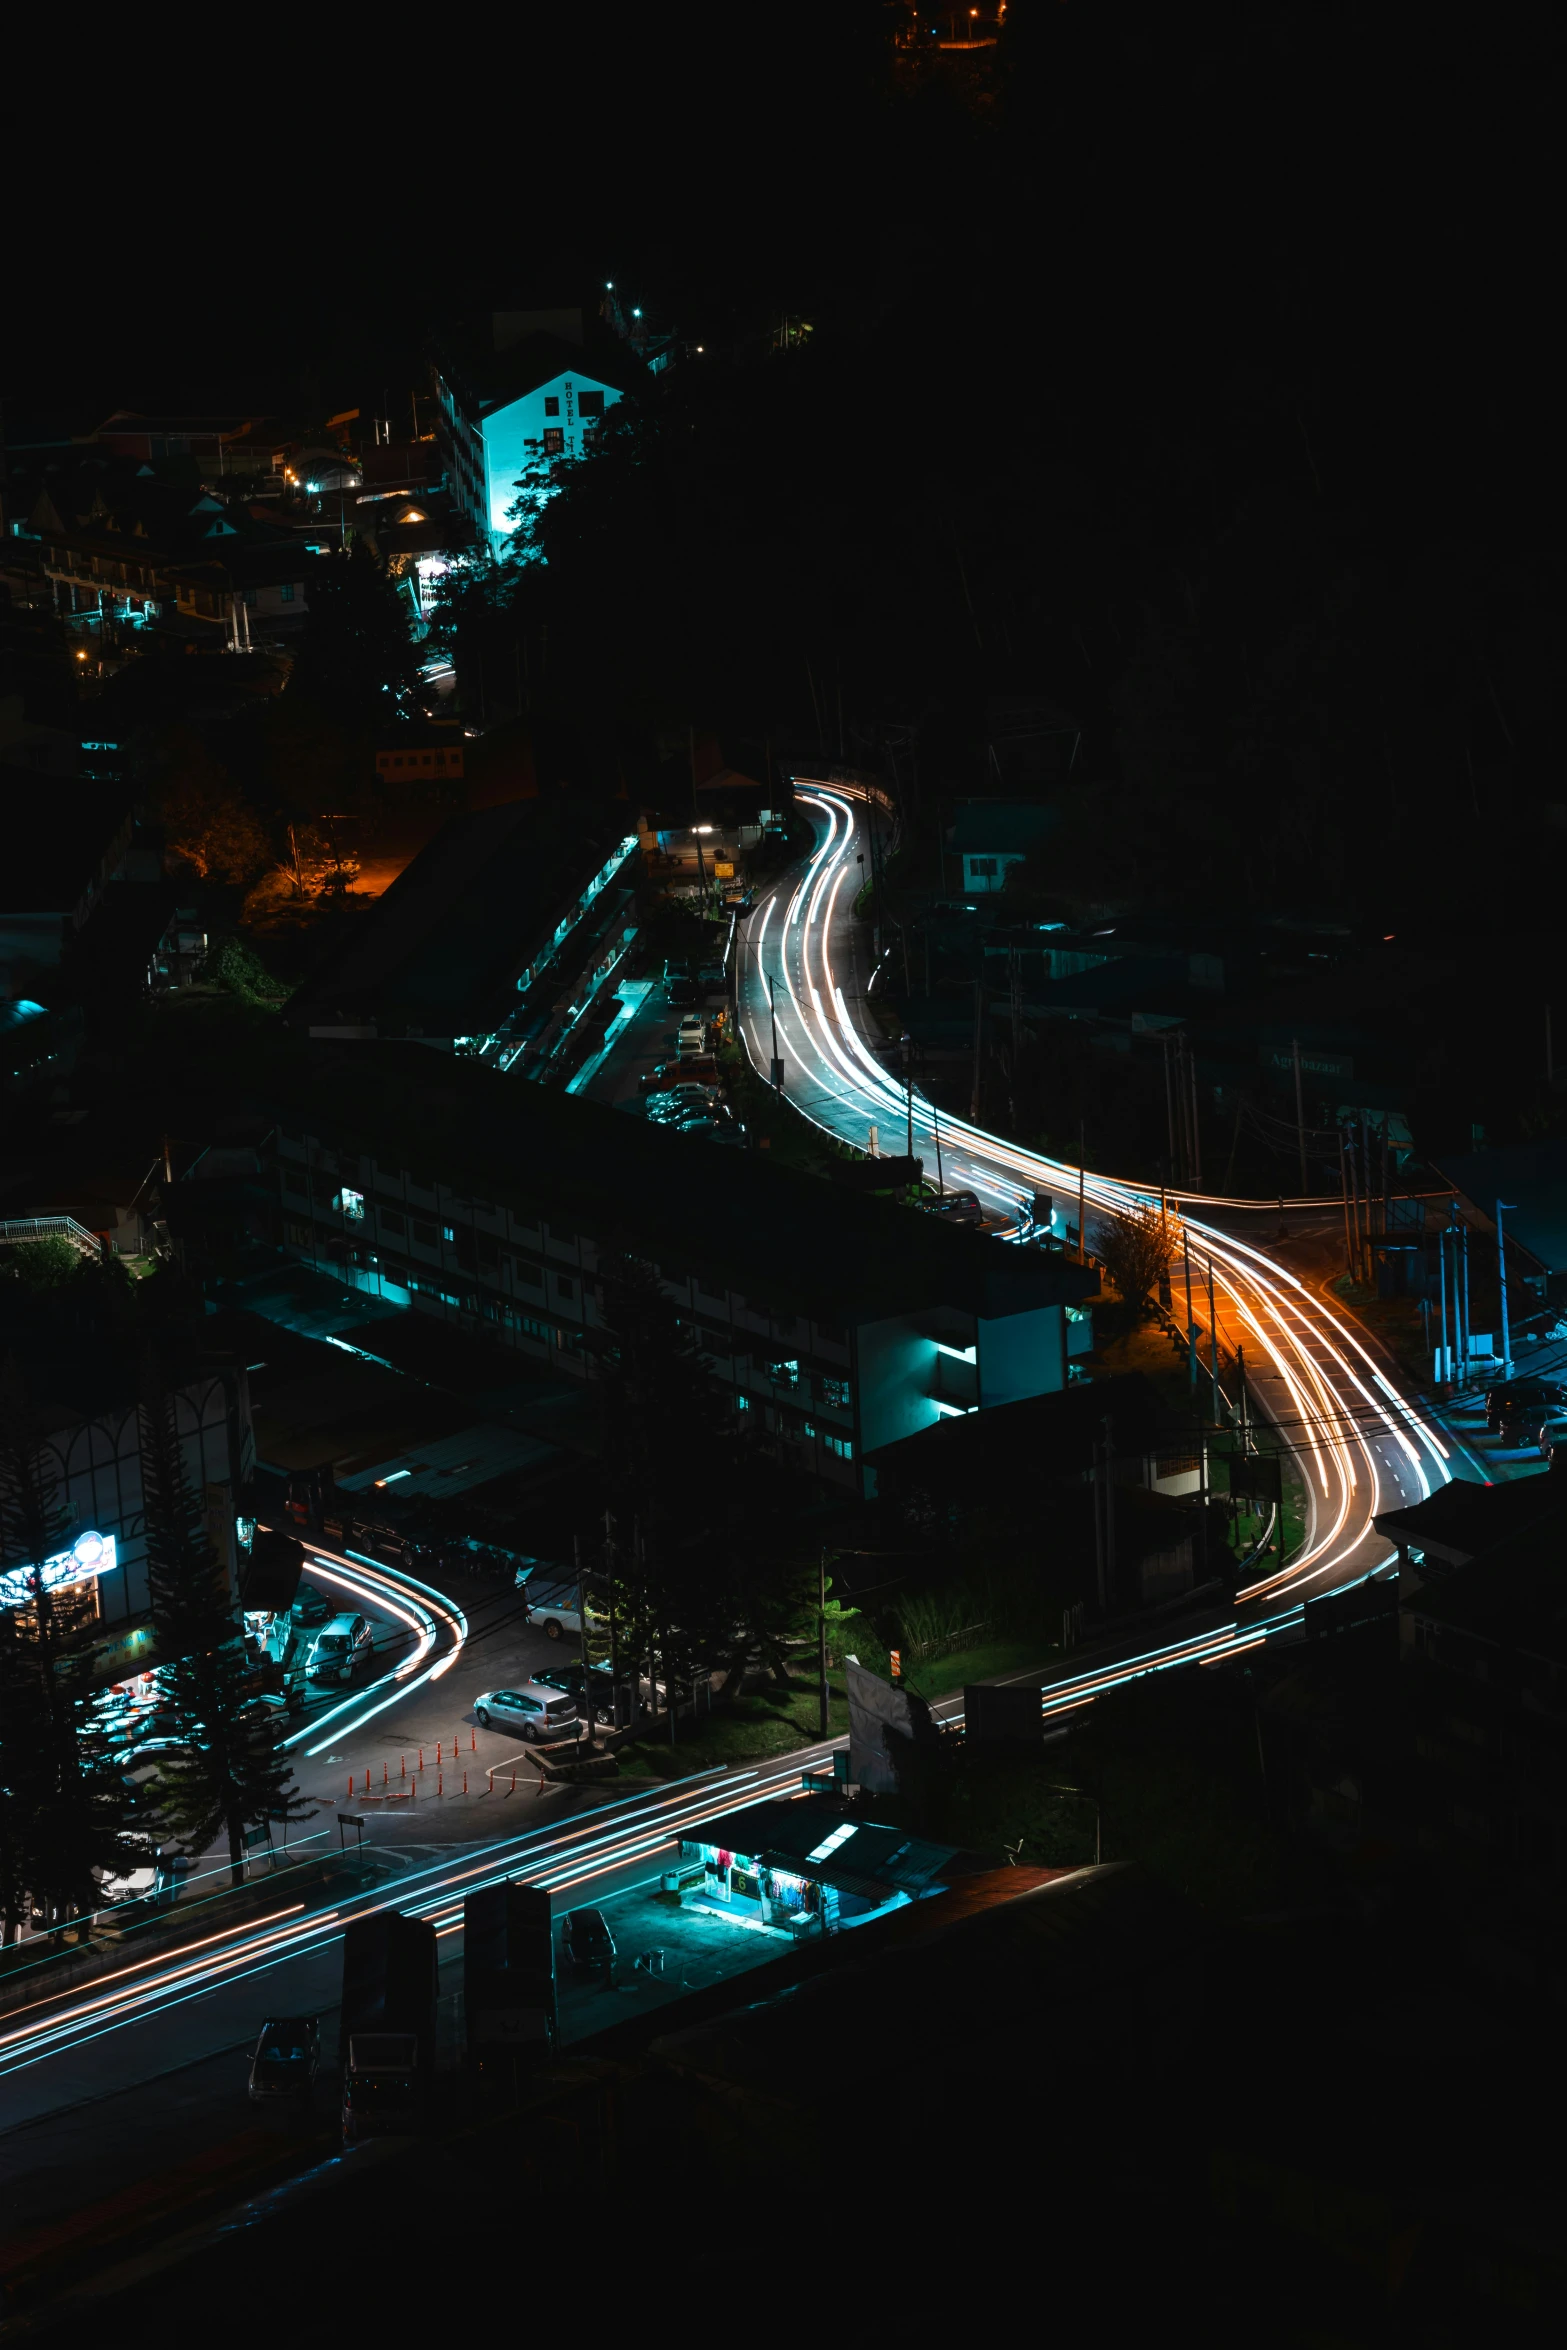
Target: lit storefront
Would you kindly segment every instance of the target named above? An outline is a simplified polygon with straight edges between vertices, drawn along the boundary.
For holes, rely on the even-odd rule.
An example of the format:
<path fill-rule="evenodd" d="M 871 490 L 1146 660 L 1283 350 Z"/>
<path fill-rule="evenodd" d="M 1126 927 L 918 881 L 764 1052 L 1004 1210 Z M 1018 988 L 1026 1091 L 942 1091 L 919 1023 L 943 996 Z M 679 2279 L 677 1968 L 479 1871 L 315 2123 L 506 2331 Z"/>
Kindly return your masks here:
<path fill-rule="evenodd" d="M 765 1926 L 798 1936 L 833 1932 L 941 1890 L 961 1860 L 957 1851 L 851 1815 L 846 1805 L 830 1797 L 809 1797 L 795 1801 L 761 1803 L 706 1824 L 702 1837 L 682 1841 L 682 1869 L 695 1907 L 711 1906 L 741 1923 Z M 700 1889 L 693 1883 L 696 1868 L 702 1871 Z"/>

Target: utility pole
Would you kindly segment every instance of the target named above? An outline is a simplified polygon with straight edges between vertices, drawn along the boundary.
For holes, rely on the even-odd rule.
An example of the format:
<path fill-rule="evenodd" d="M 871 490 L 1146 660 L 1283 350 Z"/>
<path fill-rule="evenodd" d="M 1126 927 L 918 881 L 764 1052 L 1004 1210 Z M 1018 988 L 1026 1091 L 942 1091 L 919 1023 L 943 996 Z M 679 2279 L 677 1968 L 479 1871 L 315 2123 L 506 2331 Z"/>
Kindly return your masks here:
<path fill-rule="evenodd" d="M 611 1513 L 606 1509 L 604 1517 L 605 1532 L 604 1557 L 608 1597 L 611 1704 L 613 1725 L 617 1731 L 621 1727 L 617 1629 L 615 1605 L 614 1556 Z"/>
<path fill-rule="evenodd" d="M 1221 1425 L 1221 1405 L 1219 1371 L 1219 1346 L 1216 1309 L 1214 1263 L 1210 1253 L 1208 1264 L 1208 1286 L 1210 1317 L 1210 1363 L 1212 1383 L 1212 1415 L 1215 1428 Z"/>
<path fill-rule="evenodd" d="M 1112 1417 L 1107 1413 L 1102 1420 L 1105 1470 L 1104 1497 L 1105 1546 L 1105 1576 L 1107 1603 L 1113 1604 L 1116 1592 L 1116 1552 L 1114 1502 L 1115 1441 Z"/>
<path fill-rule="evenodd" d="M 1502 1203 L 1498 1197 L 1496 1204 L 1496 1223 L 1500 1311 L 1504 1380 L 1510 1381 L 1512 1377 L 1503 1219 L 1504 1212 L 1514 1212 L 1517 1203 Z"/>
<path fill-rule="evenodd" d="M 1190 1113 L 1192 1146 L 1191 1179 L 1195 1187 L 1200 1188 L 1202 1179 L 1201 1137 L 1195 1059 L 1195 1052 L 1188 1038 L 1187 1043 L 1187 1068 L 1189 1083 Z"/>
<path fill-rule="evenodd" d="M 1198 1367 L 1196 1333 L 1193 1306 L 1190 1237 L 1183 1220 L 1183 1248 L 1189 1367 L 1189 1391 L 1195 1406 Z"/>
<path fill-rule="evenodd" d="M 1360 1210 L 1353 1122 L 1350 1123 L 1347 1140 L 1347 1157 L 1351 1229 L 1352 1235 L 1350 1273 L 1351 1279 L 1358 1284 L 1360 1280 Z"/>
<path fill-rule="evenodd" d="M 975 1009 L 974 1024 L 973 1069 L 971 1096 L 971 1121 L 977 1124 L 980 1112 L 980 1075 L 983 1017 L 983 993 L 981 979 L 974 980 L 974 999 Z"/>
<path fill-rule="evenodd" d="M 587 1718 L 588 1747 L 591 1752 L 595 1729 L 592 1674 L 588 1627 L 588 1601 L 583 1569 L 580 1538 L 574 1534 L 573 1543 L 576 1574 L 579 1620 L 579 1650 L 584 1682 L 584 1700 Z"/>
<path fill-rule="evenodd" d="M 1243 1345 L 1237 1344 L 1237 1357 L 1238 1417 L 1242 1452 L 1249 1453 L 1252 1449 L 1249 1422 L 1248 1400 Z"/>
<path fill-rule="evenodd" d="M 931 1113 L 938 1182 L 938 1192 L 944 1195 L 944 1181 L 939 1123 L 939 1112 L 933 1098 L 929 1095 L 927 1083 L 926 1097 Z"/>
<path fill-rule="evenodd" d="M 1173 1167 L 1177 1164 L 1174 1101 L 1170 1060 L 1170 1038 L 1166 1033 L 1161 1035 L 1166 1097 L 1169 1163 Z"/>
<path fill-rule="evenodd" d="M 902 1039 L 905 1061 L 906 1102 L 907 1110 L 907 1155 L 911 1162 L 914 1155 L 913 1093 L 912 1072 L 912 1039 L 906 1032 Z"/>
<path fill-rule="evenodd" d="M 702 842 L 694 744 L 694 723 L 688 726 L 689 754 L 693 809 L 693 836 L 696 842 L 699 871 L 700 901 L 705 910 L 707 900 L 708 888 Z"/>
<path fill-rule="evenodd" d="M 819 1626 L 818 1655 L 820 1679 L 819 1718 L 819 1734 L 825 1740 L 829 1734 L 828 1647 L 826 1609 L 827 1587 L 827 1548 L 823 1544 L 819 1559 Z"/>
<path fill-rule="evenodd" d="M 1078 1262 L 1081 1267 L 1086 1261 L 1086 1129 L 1084 1120 L 1080 1120 L 1078 1248 Z"/>
<path fill-rule="evenodd" d="M 1462 1270 L 1461 1355 L 1464 1383 L 1468 1381 L 1472 1357 L 1472 1346 L 1470 1320 L 1468 1256 L 1469 1229 L 1466 1219 L 1460 1225 Z"/>
<path fill-rule="evenodd" d="M 1302 1197 L 1308 1192 L 1308 1183 L 1303 1105 L 1302 1070 L 1299 1037 L 1292 1039 L 1293 1068 L 1298 1147 L 1299 1174 Z"/>
<path fill-rule="evenodd" d="M 1346 1274 L 1353 1280 L 1354 1268 L 1350 1226 L 1349 1192 L 1344 1130 L 1341 1124 L 1339 1131 L 1339 1140 L 1344 1230 L 1346 1257 Z"/>
<path fill-rule="evenodd" d="M 771 1079 L 775 1090 L 781 1094 L 783 1087 L 783 1063 L 779 1054 L 776 1018 L 775 980 L 770 974 L 767 979 L 771 1021 L 772 1050 L 771 1065 Z"/>
<path fill-rule="evenodd" d="M 1439 1231 L 1439 1263 L 1441 1351 L 1441 1368 L 1440 1383 L 1445 1385 L 1449 1382 L 1451 1366 L 1448 1317 L 1447 1227 Z"/>

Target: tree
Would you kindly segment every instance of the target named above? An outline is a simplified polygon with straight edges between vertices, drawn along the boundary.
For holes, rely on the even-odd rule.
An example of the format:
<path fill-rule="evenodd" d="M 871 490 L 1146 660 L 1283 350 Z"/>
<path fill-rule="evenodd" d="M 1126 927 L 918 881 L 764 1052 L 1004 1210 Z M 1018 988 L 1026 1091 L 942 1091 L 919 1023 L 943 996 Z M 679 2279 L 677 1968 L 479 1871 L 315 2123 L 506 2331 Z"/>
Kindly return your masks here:
<path fill-rule="evenodd" d="M 363 541 L 356 540 L 345 550 L 317 558 L 309 581 L 309 615 L 299 643 L 291 687 L 332 716 L 352 726 L 390 722 L 400 696 L 412 688 L 418 672 L 409 602 Z"/>
<path fill-rule="evenodd" d="M 1096 1250 L 1126 1306 L 1139 1313 L 1172 1265 L 1179 1243 L 1179 1220 L 1149 1203 L 1139 1201 L 1103 1219 L 1096 1232 Z"/>
<path fill-rule="evenodd" d="M 214 878 L 239 886 L 249 883 L 267 862 L 271 852 L 267 831 L 228 772 L 196 734 L 181 728 L 169 738 L 155 798 L 169 851 L 191 867 L 203 879 Z"/>
<path fill-rule="evenodd" d="M 174 1721 L 173 1745 L 160 1765 L 156 1801 L 160 1817 L 194 1856 L 223 1835 L 227 1840 L 233 1882 L 243 1883 L 245 1829 L 258 1824 L 304 1817 L 308 1809 L 292 1792 L 292 1768 L 280 1745 L 279 1717 L 260 1697 L 228 1596 L 226 1568 L 214 1555 L 201 1509 L 189 1485 L 177 1428 L 175 1400 L 150 1349 L 144 1363 L 140 1417 L 143 1492 L 150 1592 L 166 1660 L 161 1669 L 163 1692 Z"/>
<path fill-rule="evenodd" d="M 665 1295 L 654 1267 L 625 1257 L 605 1269 L 604 1310 L 609 1342 L 601 1379 L 606 1497 L 616 1532 L 611 1580 L 619 1647 L 629 1658 L 658 1651 L 666 1683 L 677 1688 L 703 1672 L 722 1680 L 721 1698 L 734 1699 L 748 1670 L 761 1665 L 783 1686 L 792 1645 L 815 1625 L 817 1589 L 814 1547 L 797 1532 L 805 1492 L 800 1474 L 766 1445 L 753 1413 L 739 1414 L 714 1378 L 694 1332 Z M 671 1465 L 688 1458 L 700 1439 L 701 1475 L 671 1475 Z"/>

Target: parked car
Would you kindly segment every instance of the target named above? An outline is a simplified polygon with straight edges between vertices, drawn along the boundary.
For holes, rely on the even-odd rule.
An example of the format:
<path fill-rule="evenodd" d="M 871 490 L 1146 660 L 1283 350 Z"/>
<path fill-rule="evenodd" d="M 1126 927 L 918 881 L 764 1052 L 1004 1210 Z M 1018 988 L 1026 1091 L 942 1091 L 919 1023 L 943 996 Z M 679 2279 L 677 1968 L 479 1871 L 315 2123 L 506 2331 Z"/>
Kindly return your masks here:
<path fill-rule="evenodd" d="M 667 990 L 671 1004 L 678 1008 L 695 1006 L 701 1003 L 704 992 L 699 981 L 688 972 L 681 971 L 667 980 Z"/>
<path fill-rule="evenodd" d="M 706 1020 L 700 1012 L 688 1012 L 681 1018 L 677 1038 L 677 1052 L 682 1059 L 692 1055 L 706 1053 L 708 1045 Z"/>
<path fill-rule="evenodd" d="M 302 1581 L 290 1612 L 295 1622 L 304 1626 L 325 1624 L 335 1612 L 332 1604 L 320 1590 Z"/>
<path fill-rule="evenodd" d="M 310 1680 L 349 1682 L 362 1663 L 370 1659 L 373 1649 L 373 1634 L 364 1616 L 344 1613 L 332 1618 L 312 1643 L 306 1669 Z"/>
<path fill-rule="evenodd" d="M 689 1103 L 673 1117 L 661 1122 L 677 1132 L 687 1132 L 722 1127 L 728 1114 L 719 1103 Z"/>
<path fill-rule="evenodd" d="M 692 1110 L 710 1111 L 721 1098 L 715 1089 L 692 1082 L 684 1082 L 651 1097 L 646 1105 L 646 1115 L 653 1123 L 673 1123 Z"/>
<path fill-rule="evenodd" d="M 601 1969 L 615 1958 L 616 1948 L 612 1934 L 601 1911 L 591 1908 L 572 1911 L 566 1918 L 563 1931 L 564 1947 L 569 1963 L 583 1971 Z"/>
<path fill-rule="evenodd" d="M 608 1660 L 603 1660 L 593 1665 L 586 1676 L 579 1662 L 539 1669 L 532 1677 L 535 1682 L 570 1696 L 581 1710 L 584 1706 L 588 1679 L 592 1681 L 595 1712 L 600 1719 L 608 1715 L 613 1686 Z"/>
<path fill-rule="evenodd" d="M 983 1223 L 983 1210 L 977 1196 L 972 1190 L 944 1190 L 922 1198 L 920 1204 L 927 1211 L 950 1223 L 977 1226 Z"/>
<path fill-rule="evenodd" d="M 1531 1375 L 1495 1385 L 1486 1392 L 1485 1403 L 1487 1428 L 1492 1433 L 1501 1433 L 1502 1421 L 1515 1407 L 1539 1405 L 1552 1406 L 1567 1403 L 1567 1387 Z"/>
<path fill-rule="evenodd" d="M 403 1567 L 412 1573 L 433 1562 L 428 1548 L 402 1529 L 382 1524 L 361 1524 L 358 1529 L 359 1545 L 365 1552 L 389 1564 Z"/>
<path fill-rule="evenodd" d="M 145 1902 L 156 1892 L 159 1881 L 159 1858 L 154 1838 L 143 1830 L 123 1833 L 119 1841 L 128 1849 L 119 1865 L 94 1870 L 99 1901 L 106 1908 Z"/>
<path fill-rule="evenodd" d="M 263 2026 L 254 2050 L 249 2073 L 249 2098 L 256 2103 L 286 2098 L 307 2099 L 320 2062 L 320 2041 L 318 2021 L 315 2017 L 288 2016 L 269 2019 Z"/>
<path fill-rule="evenodd" d="M 583 1726 L 575 1697 L 532 1679 L 522 1686 L 485 1692 L 475 1704 L 475 1719 L 479 1726 L 513 1732 L 527 1741 L 544 1742 L 581 1737 Z"/>
<path fill-rule="evenodd" d="M 1493 1422 L 1488 1411 L 1488 1424 L 1507 1447 L 1537 1443 L 1539 1431 L 1546 1420 L 1562 1411 L 1563 1399 L 1555 1395 L 1509 1396 L 1500 1403 Z"/>
<path fill-rule="evenodd" d="M 1539 1449 L 1542 1457 L 1549 1462 L 1553 1461 L 1555 1450 L 1561 1448 L 1567 1461 L 1567 1413 L 1555 1412 L 1544 1420 L 1539 1433 Z"/>
<path fill-rule="evenodd" d="M 525 1607 L 526 1620 L 532 1627 L 544 1630 L 549 1638 L 558 1639 L 568 1633 L 580 1633 L 579 1590 L 575 1575 L 563 1578 L 557 1572 L 542 1570 L 527 1587 Z M 607 1625 L 608 1619 L 601 1610 L 589 1604 L 590 1623 Z"/>

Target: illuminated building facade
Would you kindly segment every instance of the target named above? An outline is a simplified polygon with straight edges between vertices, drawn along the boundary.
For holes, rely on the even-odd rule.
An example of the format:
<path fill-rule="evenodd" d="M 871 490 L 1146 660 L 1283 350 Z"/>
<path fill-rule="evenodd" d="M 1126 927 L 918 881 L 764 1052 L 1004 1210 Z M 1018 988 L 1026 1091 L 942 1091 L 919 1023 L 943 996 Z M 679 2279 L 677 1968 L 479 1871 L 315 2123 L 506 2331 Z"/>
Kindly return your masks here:
<path fill-rule="evenodd" d="M 741 1409 L 825 1485 L 865 1492 L 864 1453 L 938 1421 L 1066 1386 L 1072 1341 L 1068 1316 L 1097 1285 L 1095 1274 L 1062 1258 L 1008 1246 L 786 1171 L 749 1152 L 729 1152 L 704 1184 L 702 1145 L 592 1101 L 394 1044 L 327 1053 L 276 1103 L 275 1152 L 283 1244 L 290 1254 L 382 1298 L 496 1339 L 572 1377 L 591 1378 L 607 1346 L 604 1273 L 623 1251 L 656 1265 L 663 1289 Z"/>
<path fill-rule="evenodd" d="M 432 364 L 437 406 L 436 430 L 446 469 L 446 488 L 454 503 L 497 548 L 517 526 L 510 517 L 523 475 L 582 456 L 597 423 L 622 395 L 633 361 L 607 331 L 586 323 L 580 309 L 491 312 L 482 325 L 444 338 Z"/>
<path fill-rule="evenodd" d="M 141 1419 L 137 1403 L 126 1401 L 86 1414 L 58 1405 L 48 1412 L 40 1446 L 43 1472 L 63 1519 L 59 1547 L 43 1562 L 0 1554 L 0 1608 L 17 1613 L 24 1637 L 36 1606 L 36 1571 L 40 1564 L 56 1621 L 72 1633 L 90 1633 L 92 1672 L 100 1683 L 133 1678 L 160 1660 L 151 1618 L 143 1505 Z M 253 1532 L 244 1504 L 255 1466 L 247 1383 L 242 1367 L 223 1363 L 201 1370 L 173 1388 L 171 1396 L 188 1485 L 202 1509 L 215 1567 L 237 1598 L 239 1570 Z"/>

